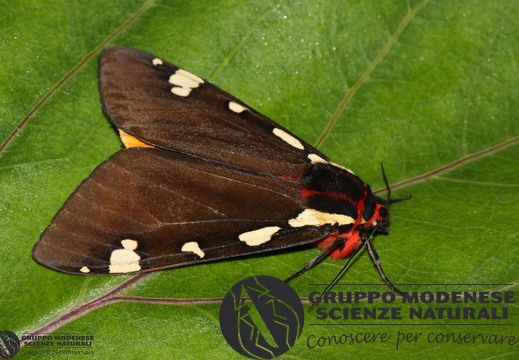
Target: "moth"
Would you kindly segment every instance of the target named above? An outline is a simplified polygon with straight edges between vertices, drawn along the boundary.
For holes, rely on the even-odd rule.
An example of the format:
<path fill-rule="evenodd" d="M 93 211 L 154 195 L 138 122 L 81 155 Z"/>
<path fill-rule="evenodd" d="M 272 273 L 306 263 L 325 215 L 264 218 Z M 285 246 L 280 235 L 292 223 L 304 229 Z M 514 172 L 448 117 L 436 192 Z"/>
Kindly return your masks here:
<path fill-rule="evenodd" d="M 308 244 L 316 244 L 323 252 L 294 276 L 307 270 L 326 257 L 345 258 L 366 245 L 385 282 L 392 286 L 383 273 L 371 240 L 374 234 L 388 232 L 388 201 L 374 195 L 369 186 L 351 171 L 340 165 L 281 126 L 207 81 L 156 56 L 134 49 L 116 47 L 107 49 L 99 57 L 99 85 L 104 112 L 118 131 L 125 147 L 96 168 L 68 199 L 41 236 L 33 251 L 34 260 L 50 268 L 72 274 L 105 274 L 146 272 L 288 248 Z"/>

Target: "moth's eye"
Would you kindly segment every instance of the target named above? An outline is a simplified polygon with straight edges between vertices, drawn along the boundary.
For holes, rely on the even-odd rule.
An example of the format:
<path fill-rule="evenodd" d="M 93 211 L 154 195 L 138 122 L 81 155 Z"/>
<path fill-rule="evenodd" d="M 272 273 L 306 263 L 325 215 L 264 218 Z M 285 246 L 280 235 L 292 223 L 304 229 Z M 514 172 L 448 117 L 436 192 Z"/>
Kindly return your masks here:
<path fill-rule="evenodd" d="M 387 218 L 389 213 L 387 208 L 386 208 L 382 206 L 382 208 L 381 206 L 378 212 L 380 217 L 385 218 Z"/>

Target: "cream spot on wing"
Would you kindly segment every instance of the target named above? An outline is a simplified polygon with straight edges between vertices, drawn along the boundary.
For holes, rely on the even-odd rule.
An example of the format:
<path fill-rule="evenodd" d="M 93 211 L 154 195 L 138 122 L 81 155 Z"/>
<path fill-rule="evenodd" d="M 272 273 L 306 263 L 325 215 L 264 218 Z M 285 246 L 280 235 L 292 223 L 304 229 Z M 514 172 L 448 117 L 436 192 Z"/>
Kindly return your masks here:
<path fill-rule="evenodd" d="M 179 96 L 185 97 L 189 95 L 192 89 L 199 87 L 200 84 L 204 83 L 203 79 L 187 71 L 182 69 L 178 69 L 174 74 L 170 76 L 169 81 L 170 84 L 175 85 L 171 90 L 172 93 Z"/>
<path fill-rule="evenodd" d="M 155 66 L 159 65 L 163 65 L 163 61 L 161 59 L 157 58 L 156 58 L 152 60 L 153 65 Z"/>
<path fill-rule="evenodd" d="M 138 245 L 137 241 L 130 239 L 126 239 L 121 241 L 122 249 L 117 249 L 113 251 L 111 255 L 110 260 L 109 273 L 125 273 L 139 271 L 141 268 L 139 262 L 141 258 L 138 254 L 134 252 Z"/>
<path fill-rule="evenodd" d="M 178 70 L 175 74 L 171 75 L 169 79 L 169 83 L 184 88 L 195 88 L 199 86 L 199 83 L 190 78 L 180 75 Z"/>
<path fill-rule="evenodd" d="M 181 251 L 186 252 L 190 252 L 194 253 L 200 257 L 201 258 L 202 258 L 206 255 L 205 254 L 201 249 L 198 243 L 196 242 L 189 242 L 187 243 L 186 243 L 182 246 Z"/>
<path fill-rule="evenodd" d="M 278 128 L 274 128 L 273 130 L 273 134 L 277 136 L 290 145 L 298 149 L 303 150 L 304 148 L 303 144 L 297 139 L 285 131 Z"/>
<path fill-rule="evenodd" d="M 343 214 L 327 213 L 312 209 L 306 209 L 297 216 L 297 217 L 288 221 L 289 225 L 293 227 L 312 226 L 321 226 L 325 224 L 332 224 L 346 225 L 355 223 L 355 219 L 349 216 Z"/>
<path fill-rule="evenodd" d="M 228 106 L 230 110 L 236 113 L 240 113 L 246 110 L 247 108 L 235 102 L 231 102 L 233 101 L 229 102 Z"/>
<path fill-rule="evenodd" d="M 173 87 L 171 90 L 172 93 L 178 96 L 186 97 L 190 94 L 191 90 L 190 88 L 177 87 Z"/>
<path fill-rule="evenodd" d="M 80 269 L 80 272 L 85 273 L 89 273 L 90 271 L 90 269 L 88 267 L 84 266 Z"/>
<path fill-rule="evenodd" d="M 245 242 L 249 246 L 256 246 L 260 245 L 269 241 L 275 233 L 282 228 L 275 226 L 266 227 L 262 228 L 252 231 L 243 233 L 239 236 L 239 240 Z"/>
<path fill-rule="evenodd" d="M 198 84 L 200 84 L 204 83 L 204 80 L 201 78 L 183 69 L 178 69 L 175 74 L 190 80 Z"/>
<path fill-rule="evenodd" d="M 327 164 L 328 163 L 327 161 L 316 154 L 309 154 L 308 157 L 312 164 L 323 163 Z"/>
<path fill-rule="evenodd" d="M 355 175 L 354 172 L 347 168 L 334 162 L 330 162 L 330 164 L 334 166 L 343 170 L 345 170 L 353 175 Z"/>
<path fill-rule="evenodd" d="M 322 158 L 316 154 L 310 154 L 309 153 L 308 158 L 311 162 L 311 163 L 315 165 L 319 163 L 325 164 L 329 164 L 333 166 L 346 171 L 354 175 L 355 175 L 351 170 L 345 167 L 334 162 L 329 162 Z"/>

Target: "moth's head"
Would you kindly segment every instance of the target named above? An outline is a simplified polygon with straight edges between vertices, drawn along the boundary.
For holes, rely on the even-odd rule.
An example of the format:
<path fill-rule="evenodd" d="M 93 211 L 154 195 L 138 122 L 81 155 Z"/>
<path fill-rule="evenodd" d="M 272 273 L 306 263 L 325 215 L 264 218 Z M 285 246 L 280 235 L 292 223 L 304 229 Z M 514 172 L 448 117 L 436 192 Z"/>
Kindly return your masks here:
<path fill-rule="evenodd" d="M 388 195 L 387 199 L 384 199 L 378 196 L 373 195 L 374 203 L 374 209 L 370 218 L 365 220 L 366 228 L 370 231 L 375 233 L 389 234 L 389 222 L 390 221 L 389 208 L 390 204 L 401 201 L 410 199 L 412 195 L 407 194 L 399 198 L 393 199 L 391 196 L 391 190 L 388 183 L 384 173 L 383 173 L 386 184 Z"/>
<path fill-rule="evenodd" d="M 385 234 L 389 233 L 389 213 L 388 204 L 386 204 L 386 201 L 379 198 L 377 198 L 377 203 L 374 214 L 368 223 L 368 227 L 376 232 Z"/>
<path fill-rule="evenodd" d="M 371 197 L 367 197 L 364 202 L 363 222 L 362 227 L 363 227 L 362 232 L 365 236 L 369 236 L 369 234 L 379 233 L 386 234 L 389 232 L 389 212 L 387 200 L 381 198 L 377 196 L 371 194 Z"/>

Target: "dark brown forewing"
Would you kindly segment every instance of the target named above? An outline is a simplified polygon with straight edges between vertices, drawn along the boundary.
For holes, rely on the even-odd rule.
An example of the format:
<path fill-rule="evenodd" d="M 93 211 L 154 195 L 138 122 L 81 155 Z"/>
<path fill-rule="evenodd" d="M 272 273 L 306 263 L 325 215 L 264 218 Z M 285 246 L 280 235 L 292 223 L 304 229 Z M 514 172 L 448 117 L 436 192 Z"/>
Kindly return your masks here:
<path fill-rule="evenodd" d="M 282 176 L 300 176 L 302 167 L 308 162 L 307 156 L 309 152 L 319 154 L 322 158 L 327 159 L 324 155 L 299 139 L 305 150 L 300 150 L 272 133 L 273 128 L 282 128 L 271 120 L 255 111 L 232 96 L 206 81 L 199 86 L 190 90 L 187 96 L 174 95 L 171 90 L 175 86 L 167 81 L 179 68 L 163 60 L 161 65 L 154 65 L 155 56 L 141 51 L 125 48 L 111 48 L 104 51 L 100 59 L 100 89 L 106 114 L 111 119 L 115 126 L 154 146 L 182 152 L 203 158 Z M 230 101 L 243 105 L 248 109 L 240 113 L 233 112 L 229 107 Z"/>
<path fill-rule="evenodd" d="M 287 220 L 296 216 L 303 204 L 293 181 L 268 174 L 243 171 L 178 153 L 151 148 L 147 149 L 121 150 L 98 167 L 91 176 L 82 183 L 61 209 L 34 248 L 33 255 L 36 260 L 44 265 L 67 273 L 81 273 L 80 269 L 85 266 L 94 274 L 108 272 L 112 251 L 121 248 L 121 241 L 125 239 L 136 240 L 138 245 L 135 251 L 141 258 L 140 265 L 142 271 L 186 265 L 192 263 L 244 255 L 314 242 L 324 237 L 331 229 L 313 227 L 293 228 L 287 227 Z M 239 234 L 268 226 L 287 228 L 261 246 L 248 246 L 238 239 Z M 191 241 L 195 241 L 206 255 L 202 258 L 193 253 L 181 250 L 183 245 Z"/>

